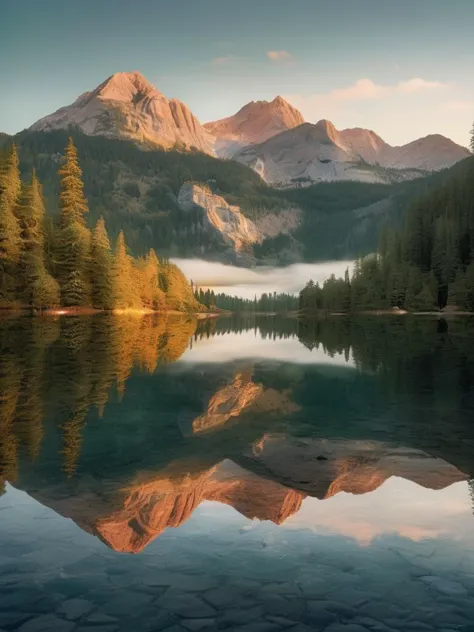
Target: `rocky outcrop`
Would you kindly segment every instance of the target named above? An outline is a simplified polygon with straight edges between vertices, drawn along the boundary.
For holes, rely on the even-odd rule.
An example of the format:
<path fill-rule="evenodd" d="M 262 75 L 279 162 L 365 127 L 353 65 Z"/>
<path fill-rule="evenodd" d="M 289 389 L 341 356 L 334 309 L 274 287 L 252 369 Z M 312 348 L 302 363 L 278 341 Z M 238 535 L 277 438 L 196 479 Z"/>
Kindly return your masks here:
<path fill-rule="evenodd" d="M 279 134 L 262 143 L 245 148 L 236 153 L 235 159 L 253 168 L 267 182 L 273 184 L 289 184 L 344 180 L 387 183 L 416 178 L 450 166 L 469 155 L 467 149 L 442 136 L 429 136 L 400 147 L 391 147 L 372 131 L 358 128 L 338 131 L 330 121 L 322 120 L 314 125 L 307 123 Z"/>
<path fill-rule="evenodd" d="M 91 92 L 84 93 L 73 103 L 41 119 L 29 128 L 33 131 L 49 131 L 57 129 L 66 129 L 72 126 L 78 127 L 87 135 L 95 135 L 132 140 L 150 147 L 170 148 L 176 146 L 186 149 L 194 148 L 213 155 L 212 144 L 213 140 L 187 106 L 177 99 L 169 99 L 161 93 L 138 72 L 121 72 L 113 75 Z"/>
<path fill-rule="evenodd" d="M 249 145 L 261 143 L 275 135 L 304 123 L 304 119 L 300 112 L 279 95 L 272 101 L 253 101 L 245 105 L 234 115 L 223 119 L 205 124 L 204 128 L 215 137 L 214 146 L 217 155 L 223 157 L 230 157 L 243 147 Z"/>
<path fill-rule="evenodd" d="M 298 226 L 301 220 L 302 214 L 301 210 L 294 208 L 283 210 L 277 213 L 269 213 L 262 215 L 254 222 L 243 214 L 239 206 L 229 204 L 224 198 L 213 193 L 207 186 L 194 183 L 186 183 L 181 187 L 178 198 L 178 205 L 181 210 L 187 211 L 200 210 L 203 218 L 204 230 L 212 232 L 217 239 L 228 252 L 228 260 L 235 262 L 250 263 L 254 261 L 253 257 L 252 246 L 261 243 L 266 237 L 274 237 L 279 234 L 291 234 Z"/>
<path fill-rule="evenodd" d="M 206 186 L 192 183 L 186 183 L 181 187 L 178 198 L 178 204 L 181 210 L 190 211 L 197 208 L 202 210 L 205 224 L 208 230 L 213 231 L 222 238 L 223 243 L 240 252 L 250 245 L 261 242 L 263 238 L 252 221 L 242 214 L 239 207 L 228 204 L 224 198 L 211 192 Z"/>

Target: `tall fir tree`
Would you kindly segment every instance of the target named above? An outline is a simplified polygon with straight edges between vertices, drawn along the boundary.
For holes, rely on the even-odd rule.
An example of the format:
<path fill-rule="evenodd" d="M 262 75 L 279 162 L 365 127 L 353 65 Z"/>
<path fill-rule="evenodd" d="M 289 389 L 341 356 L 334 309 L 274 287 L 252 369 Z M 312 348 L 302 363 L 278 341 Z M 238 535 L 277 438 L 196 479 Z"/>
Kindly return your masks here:
<path fill-rule="evenodd" d="M 0 303 L 10 303 L 16 299 L 16 291 L 17 269 L 20 258 L 21 249 L 20 240 L 20 228 L 17 216 L 17 209 L 21 188 L 18 157 L 15 145 L 12 146 L 0 171 Z"/>
<path fill-rule="evenodd" d="M 64 163 L 58 172 L 61 177 L 59 230 L 56 239 L 56 259 L 57 273 L 61 289 L 61 303 L 66 306 L 84 306 L 90 304 L 90 265 L 91 235 L 85 224 L 84 214 L 88 211 L 87 201 L 83 192 L 82 172 L 78 163 L 77 152 L 71 137 L 66 149 Z"/>
<path fill-rule="evenodd" d="M 51 307 L 59 304 L 59 287 L 56 281 L 48 272 L 45 261 L 44 244 L 44 223 L 45 211 L 40 184 L 34 170 L 31 183 L 23 186 L 23 193 L 19 207 L 18 214 L 21 233 L 21 253 L 19 269 L 19 298 L 25 303 L 36 308 Z"/>
<path fill-rule="evenodd" d="M 98 220 L 92 233 L 91 250 L 91 257 L 90 261 L 91 265 L 92 304 L 96 309 L 109 309 L 113 307 L 112 267 L 113 261 L 110 243 L 103 217 Z"/>
<path fill-rule="evenodd" d="M 86 198 L 84 194 L 84 187 L 82 179 L 82 171 L 79 165 L 77 151 L 71 136 L 65 151 L 64 163 L 57 173 L 61 176 L 60 203 L 60 220 L 62 228 L 76 222 L 85 226 L 85 220 L 84 216 L 88 211 L 88 207 Z"/>
<path fill-rule="evenodd" d="M 138 289 L 134 284 L 134 275 L 132 259 L 128 254 L 123 231 L 121 231 L 117 239 L 112 268 L 112 277 L 113 299 L 114 307 L 118 309 L 125 309 L 138 307 L 137 295 Z"/>

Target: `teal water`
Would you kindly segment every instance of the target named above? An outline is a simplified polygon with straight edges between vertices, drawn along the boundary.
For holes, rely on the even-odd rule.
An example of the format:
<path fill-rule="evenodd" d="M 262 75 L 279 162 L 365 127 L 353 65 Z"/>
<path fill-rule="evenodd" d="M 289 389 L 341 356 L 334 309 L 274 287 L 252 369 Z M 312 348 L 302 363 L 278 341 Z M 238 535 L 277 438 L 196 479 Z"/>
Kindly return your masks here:
<path fill-rule="evenodd" d="M 367 318 L 363 320 L 332 319 L 299 324 L 295 320 L 226 318 L 198 323 L 191 319 L 95 318 L 30 319 L 2 318 L 0 327 L 0 630 L 28 632 L 239 630 L 243 632 L 309 631 L 342 632 L 474 631 L 474 325 L 469 319 Z"/>

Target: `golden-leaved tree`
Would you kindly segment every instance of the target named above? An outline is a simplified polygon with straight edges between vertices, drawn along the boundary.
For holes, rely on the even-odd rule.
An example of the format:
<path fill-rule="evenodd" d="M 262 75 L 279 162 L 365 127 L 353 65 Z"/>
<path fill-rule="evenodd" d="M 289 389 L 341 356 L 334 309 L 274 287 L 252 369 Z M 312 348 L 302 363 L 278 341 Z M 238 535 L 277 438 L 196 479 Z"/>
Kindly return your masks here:
<path fill-rule="evenodd" d="M 162 311 L 168 309 L 183 311 L 197 311 L 202 307 L 194 296 L 191 286 L 177 266 L 159 260 L 154 250 L 150 250 L 145 256 L 134 259 L 128 252 L 123 232 L 119 233 L 113 253 L 103 217 L 99 219 L 91 234 L 85 219 L 88 210 L 81 170 L 73 140 L 69 139 L 62 165 L 58 172 L 60 177 L 59 220 L 45 222 L 45 210 L 40 183 L 34 171 L 29 183 L 21 183 L 18 156 L 14 144 L 0 161 L 0 306 L 20 305 L 40 309 L 61 305 L 68 307 L 91 307 L 101 310 L 125 309 Z"/>
<path fill-rule="evenodd" d="M 0 304 L 13 302 L 16 297 L 16 282 L 21 250 L 20 237 L 20 228 L 17 216 L 17 208 L 21 190 L 18 154 L 15 146 L 13 144 L 0 171 Z"/>
<path fill-rule="evenodd" d="M 81 169 L 78 162 L 77 151 L 71 138 L 66 149 L 64 163 L 58 172 L 61 177 L 59 230 L 56 237 L 56 265 L 61 291 L 61 303 L 66 306 L 86 306 L 91 304 L 91 291 L 89 275 L 90 266 L 91 235 L 85 223 L 85 215 L 88 211 L 87 201 L 84 194 Z"/>
<path fill-rule="evenodd" d="M 58 283 L 47 270 L 44 251 L 45 211 L 40 185 L 35 172 L 33 172 L 31 183 L 24 186 L 20 204 L 18 208 L 18 214 L 20 229 L 20 236 L 21 252 L 19 266 L 19 280 L 18 295 L 22 302 L 39 309 L 46 307 L 58 305 L 60 301 L 60 292 Z"/>

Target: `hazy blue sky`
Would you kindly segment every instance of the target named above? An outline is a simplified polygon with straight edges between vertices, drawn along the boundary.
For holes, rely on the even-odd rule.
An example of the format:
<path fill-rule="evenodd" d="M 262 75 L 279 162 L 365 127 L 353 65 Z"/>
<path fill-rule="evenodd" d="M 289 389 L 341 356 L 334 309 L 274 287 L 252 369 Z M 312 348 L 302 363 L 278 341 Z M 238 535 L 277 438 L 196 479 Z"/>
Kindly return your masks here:
<path fill-rule="evenodd" d="M 92 89 L 115 71 L 139 70 L 166 95 L 183 100 L 203 122 L 231 114 L 250 100 L 271 99 L 279 93 L 289 99 L 312 122 L 328 117 L 338 128 L 359 126 L 370 128 L 395 145 L 431 133 L 442 133 L 465 145 L 468 141 L 468 131 L 474 117 L 474 41 L 472 33 L 474 22 L 474 0 L 41 0 L 1 0 L 0 43 L 0 131 L 14 133 L 61 106 L 71 103 L 80 93 Z"/>

